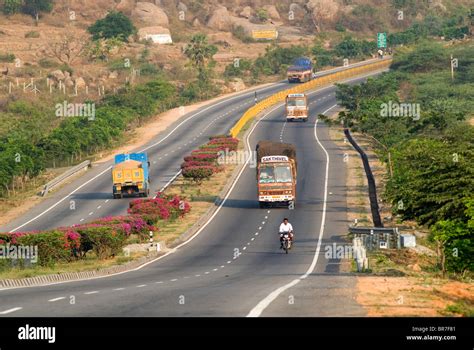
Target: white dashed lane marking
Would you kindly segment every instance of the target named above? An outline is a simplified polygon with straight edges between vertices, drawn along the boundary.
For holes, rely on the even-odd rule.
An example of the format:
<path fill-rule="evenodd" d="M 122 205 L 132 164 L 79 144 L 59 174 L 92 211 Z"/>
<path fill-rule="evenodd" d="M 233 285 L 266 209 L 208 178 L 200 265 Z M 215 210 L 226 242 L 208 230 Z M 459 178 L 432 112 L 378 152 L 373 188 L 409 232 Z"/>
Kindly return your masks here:
<path fill-rule="evenodd" d="M 92 291 L 90 292 L 85 292 L 84 295 L 88 295 L 95 294 L 99 293 L 99 291 Z"/>
<path fill-rule="evenodd" d="M 65 299 L 65 297 L 58 297 L 56 298 L 54 298 L 47 301 L 49 302 L 54 302 Z"/>
<path fill-rule="evenodd" d="M 12 313 L 18 311 L 22 309 L 22 307 L 16 307 L 14 308 L 13 308 L 0 312 L 0 315 L 4 315 Z"/>

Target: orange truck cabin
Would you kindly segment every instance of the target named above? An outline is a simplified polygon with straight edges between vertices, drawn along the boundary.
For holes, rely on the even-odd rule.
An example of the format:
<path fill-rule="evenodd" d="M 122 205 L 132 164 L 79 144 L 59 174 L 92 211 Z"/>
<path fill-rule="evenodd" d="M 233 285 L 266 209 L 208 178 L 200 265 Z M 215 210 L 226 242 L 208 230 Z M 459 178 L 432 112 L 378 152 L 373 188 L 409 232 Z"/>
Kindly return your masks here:
<path fill-rule="evenodd" d="M 306 95 L 301 93 L 302 94 L 289 94 L 286 98 L 286 117 L 287 121 L 300 120 L 306 122 L 308 118 L 309 112 L 307 97 Z"/>

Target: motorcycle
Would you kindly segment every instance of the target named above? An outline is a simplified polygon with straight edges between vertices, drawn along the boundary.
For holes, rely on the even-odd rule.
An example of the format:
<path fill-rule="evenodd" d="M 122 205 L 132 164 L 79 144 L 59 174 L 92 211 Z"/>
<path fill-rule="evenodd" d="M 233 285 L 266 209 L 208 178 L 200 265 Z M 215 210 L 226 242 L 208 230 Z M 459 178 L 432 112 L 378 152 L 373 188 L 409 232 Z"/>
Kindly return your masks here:
<path fill-rule="evenodd" d="M 292 244 L 292 240 L 290 236 L 290 233 L 283 233 L 285 234 L 281 234 L 282 239 L 282 243 L 283 249 L 284 250 L 287 255 L 288 253 L 288 252 L 291 248 Z"/>

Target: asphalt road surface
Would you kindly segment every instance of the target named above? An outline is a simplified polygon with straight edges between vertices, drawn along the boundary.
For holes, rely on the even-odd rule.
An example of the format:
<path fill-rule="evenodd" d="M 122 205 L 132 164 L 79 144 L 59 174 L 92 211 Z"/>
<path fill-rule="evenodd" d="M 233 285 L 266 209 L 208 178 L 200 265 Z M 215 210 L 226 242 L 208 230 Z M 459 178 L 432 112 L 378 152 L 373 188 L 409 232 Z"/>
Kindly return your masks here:
<path fill-rule="evenodd" d="M 327 127 L 315 117 L 335 107 L 334 86 L 309 94 L 311 116 L 307 123 L 285 121 L 283 105 L 269 110 L 255 125 L 247 141 L 252 150 L 260 139 L 270 139 L 295 144 L 297 149 L 298 169 L 297 202 L 294 211 L 283 208 L 259 209 L 256 194 L 255 169 L 248 166 L 244 168 L 216 214 L 197 236 L 171 254 L 136 271 L 108 277 L 46 286 L 4 290 L 0 292 L 0 315 L 10 316 L 261 316 L 361 316 L 365 313 L 354 300 L 354 277 L 339 274 L 339 261 L 325 258 L 325 246 L 334 242 L 341 243 L 341 237 L 347 233 L 345 194 L 345 165 L 342 151 L 330 140 Z M 247 94 L 232 103 L 224 103 L 195 118 L 192 127 L 188 126 L 177 130 L 173 138 L 149 149 L 155 173 L 165 172 L 162 182 L 173 175 L 185 153 L 205 140 L 208 135 L 227 131 L 231 120 L 235 121 L 253 101 Z M 108 175 L 96 180 L 74 195 L 90 206 L 102 203 L 110 194 L 103 189 L 110 186 Z M 288 255 L 280 251 L 277 230 L 283 217 L 288 217 L 295 229 L 296 243 Z M 64 217 L 66 210 L 57 208 L 57 213 L 35 220 L 34 228 L 50 227 L 52 220 L 58 220 L 60 224 L 78 222 L 90 209 Z M 121 209 L 113 204 L 122 202 L 112 200 L 98 212 L 98 216 L 117 214 Z M 271 93 L 283 86 L 266 89 Z M 185 150 L 176 148 L 190 142 Z M 160 181 L 155 174 L 154 185 Z M 364 78 L 351 80 L 355 84 Z M 157 159 L 167 153 L 167 158 Z"/>

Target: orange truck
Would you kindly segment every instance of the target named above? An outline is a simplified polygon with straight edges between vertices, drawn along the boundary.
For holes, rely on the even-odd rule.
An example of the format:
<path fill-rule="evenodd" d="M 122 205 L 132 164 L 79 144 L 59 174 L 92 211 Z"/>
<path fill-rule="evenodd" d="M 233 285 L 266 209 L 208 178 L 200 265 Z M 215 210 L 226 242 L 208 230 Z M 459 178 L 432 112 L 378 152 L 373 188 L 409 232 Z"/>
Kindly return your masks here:
<path fill-rule="evenodd" d="M 286 98 L 286 117 L 287 121 L 301 120 L 306 123 L 309 113 L 309 109 L 308 105 L 307 96 L 302 93 L 297 94 L 289 94 Z"/>
<path fill-rule="evenodd" d="M 295 145 L 263 140 L 259 142 L 256 147 L 257 161 L 257 176 L 258 198 L 260 208 L 264 208 L 270 205 L 283 205 L 290 208 L 294 208 L 296 197 L 297 171 L 296 156 L 296 150 Z"/>

